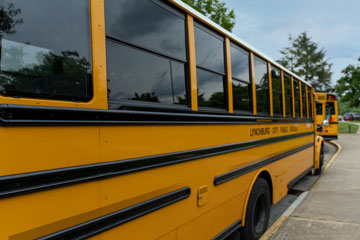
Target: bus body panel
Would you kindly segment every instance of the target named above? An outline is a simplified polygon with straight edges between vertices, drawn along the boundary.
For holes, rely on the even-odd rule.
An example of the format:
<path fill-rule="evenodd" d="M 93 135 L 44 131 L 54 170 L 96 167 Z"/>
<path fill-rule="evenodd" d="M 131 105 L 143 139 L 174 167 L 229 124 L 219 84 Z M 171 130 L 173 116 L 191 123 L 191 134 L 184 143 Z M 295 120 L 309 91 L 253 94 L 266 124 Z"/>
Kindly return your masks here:
<path fill-rule="evenodd" d="M 258 113 L 257 104 L 254 65 L 254 57 L 266 62 L 268 73 L 274 65 L 281 73 L 281 95 L 285 101 L 284 74 L 310 88 L 309 84 L 228 32 L 205 18 L 178 0 L 162 1 L 164 9 L 170 4 L 181 8 L 185 16 L 188 36 L 186 53 L 190 56 L 185 65 L 189 64 L 190 77 L 187 81 L 188 104 L 181 107 L 148 103 L 134 109 L 115 108 L 108 99 L 108 84 L 104 1 L 90 0 L 90 22 L 93 98 L 87 102 L 51 100 L 14 96 L 0 96 L 1 117 L 0 133 L 2 150 L 0 174 L 0 200 L 1 224 L 0 239 L 23 240 L 38 238 L 66 232 L 64 239 L 70 238 L 72 229 L 87 234 L 95 228 L 99 231 L 87 238 L 92 239 L 211 239 L 235 223 L 245 224 L 246 210 L 253 184 L 261 174 L 269 174 L 273 205 L 281 200 L 295 180 L 314 165 L 314 158 L 319 152 L 317 142 L 314 142 L 314 120 L 306 116 L 295 118 L 293 82 L 290 88 L 290 102 L 291 115 L 274 116 L 273 98 L 267 99 L 270 112 L 266 114 Z M 231 64 L 227 64 L 227 106 L 222 109 L 203 109 L 197 105 L 198 93 L 194 36 L 194 22 L 201 22 L 222 36 L 226 45 L 226 61 L 231 61 L 229 46 L 236 45 L 249 53 L 250 82 L 251 90 L 249 100 L 252 105 L 247 113 L 232 111 Z M 161 121 L 159 117 L 169 113 L 169 120 Z M 275 93 L 270 85 L 267 93 L 271 96 Z M 115 222 L 116 215 L 124 222 Z M 118 118 L 112 119 L 112 115 L 122 115 Z M 281 110 L 286 111 L 284 101 Z M 140 112 L 145 118 L 139 120 Z M 99 221 L 99 226 L 91 225 Z M 69 117 L 72 113 L 78 117 Z M 227 120 L 216 120 L 222 117 Z"/>
<path fill-rule="evenodd" d="M 157 238 L 187 222 L 186 227 L 181 227 L 181 237 L 190 228 L 197 228 L 199 233 L 214 235 L 233 220 L 242 219 L 245 203 L 251 189 L 250 185 L 255 179 L 258 169 L 214 187 L 214 177 L 258 162 L 312 142 L 312 135 L 292 139 L 213 156 L 137 172 L 98 181 L 92 181 L 13 197 L 0 200 L 5 222 L 1 223 L 7 230 L 2 232 L 3 236 L 16 236 L 21 239 L 49 234 L 134 205 L 189 185 L 193 193 L 190 197 L 101 234 L 106 239 L 116 235 Z M 6 163 L 7 169 L 13 169 L 24 163 L 31 162 L 36 171 L 84 164 L 81 159 L 88 164 L 96 162 L 105 162 L 187 150 L 184 143 L 201 148 L 262 139 L 261 136 L 251 136 L 251 128 L 271 128 L 270 137 L 292 135 L 288 133 L 279 133 L 276 129 L 292 128 L 297 133 L 305 133 L 312 129 L 312 124 L 257 124 L 255 125 L 212 125 L 196 126 L 198 131 L 194 131 L 194 126 L 145 126 L 135 127 L 131 126 L 117 127 L 81 127 L 76 130 L 71 127 L 54 127 L 50 132 L 50 127 L 26 128 L 9 127 L 1 130 L 6 130 L 8 135 L 16 136 L 17 131 L 21 130 L 23 135 L 32 136 L 31 141 L 34 145 L 30 145 L 26 152 L 27 160 L 24 162 L 25 155 L 7 155 Z M 287 184 L 312 164 L 311 162 L 304 164 L 305 157 L 312 154 L 311 147 L 285 158 L 277 160 L 266 167 L 273 178 L 273 203 L 279 201 L 287 192 Z M 208 201 L 203 207 L 197 207 L 197 190 L 205 184 L 210 194 Z M 33 146 L 46 144 L 56 146 L 46 155 L 38 148 Z M 88 142 L 88 147 L 93 143 L 90 151 L 76 151 L 76 148 Z M 20 212 L 24 217 L 20 221 L 21 229 L 16 225 L 19 221 L 15 212 Z M 162 228 L 154 230 L 152 225 L 153 221 L 161 223 Z M 9 141 L 6 148 L 11 150 L 17 143 Z M 63 161 L 61 165 L 55 157 L 61 157 L 71 162 Z M 72 156 L 67 158 L 63 155 L 71 155 L 63 149 L 72 149 Z M 225 220 L 220 224 L 216 220 L 221 215 Z M 212 232 L 205 226 L 217 225 Z M 46 165 L 50 155 L 53 163 Z M 92 158 L 83 154 L 83 152 L 91 153 Z M 143 227 L 141 232 L 136 231 L 139 225 Z M 155 138 L 152 134 L 155 127 L 157 134 Z M 174 216 L 173 221 L 167 221 L 169 216 Z M 81 131 L 94 132 L 92 136 Z M 228 139 L 221 138 L 226 132 Z M 29 144 L 30 138 L 24 138 Z M 58 138 L 62 134 L 67 137 Z M 37 216 L 35 222 L 32 216 Z M 206 234 L 201 238 L 206 239 Z M 48 136 L 52 133 L 53 138 Z M 60 202 L 62 207 L 58 207 Z"/>

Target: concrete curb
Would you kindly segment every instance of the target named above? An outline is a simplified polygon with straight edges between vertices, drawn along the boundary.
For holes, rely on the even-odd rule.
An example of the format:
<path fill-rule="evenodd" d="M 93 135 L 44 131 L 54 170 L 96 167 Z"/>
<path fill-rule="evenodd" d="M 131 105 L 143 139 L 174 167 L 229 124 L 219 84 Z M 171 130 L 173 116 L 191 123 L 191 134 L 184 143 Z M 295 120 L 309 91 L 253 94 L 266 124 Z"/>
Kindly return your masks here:
<path fill-rule="evenodd" d="M 282 225 L 288 218 L 296 208 L 305 198 L 309 192 L 307 191 L 308 192 L 304 192 L 301 194 L 299 196 L 287 209 L 274 223 L 261 237 L 260 240 L 268 240 L 273 236 L 275 235 Z M 340 144 L 333 142 L 327 142 L 337 147 L 337 151 L 336 152 L 329 161 L 325 167 L 320 177 L 315 184 L 310 190 L 311 191 L 316 188 L 319 182 L 319 179 L 324 175 L 335 160 L 342 150 L 342 148 Z"/>

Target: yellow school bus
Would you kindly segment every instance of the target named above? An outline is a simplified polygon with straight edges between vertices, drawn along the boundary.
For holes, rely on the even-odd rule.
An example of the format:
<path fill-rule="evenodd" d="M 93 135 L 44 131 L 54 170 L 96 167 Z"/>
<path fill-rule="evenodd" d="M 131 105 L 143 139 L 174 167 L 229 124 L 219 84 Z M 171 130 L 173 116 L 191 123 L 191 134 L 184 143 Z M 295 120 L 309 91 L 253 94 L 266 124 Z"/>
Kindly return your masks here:
<path fill-rule="evenodd" d="M 315 130 L 313 88 L 306 82 L 271 59 L 178 0 L 165 1 L 155 0 L 2 0 L 0 8 L 4 23 L 0 33 L 0 139 L 1 143 L 0 192 L 0 238 L 13 240 L 44 239 L 222 239 L 239 228 L 243 239 L 257 239 L 263 234 L 267 226 L 271 204 L 275 204 L 286 195 L 289 188 L 308 172 L 320 172 L 323 146 L 322 137 Z"/>
<path fill-rule="evenodd" d="M 336 96 L 332 94 L 322 93 L 315 92 L 316 110 L 315 124 L 321 124 L 324 120 L 328 121 L 329 126 L 327 126 L 323 129 L 322 136 L 325 140 L 336 140 L 338 137 L 338 106 L 336 98 Z"/>

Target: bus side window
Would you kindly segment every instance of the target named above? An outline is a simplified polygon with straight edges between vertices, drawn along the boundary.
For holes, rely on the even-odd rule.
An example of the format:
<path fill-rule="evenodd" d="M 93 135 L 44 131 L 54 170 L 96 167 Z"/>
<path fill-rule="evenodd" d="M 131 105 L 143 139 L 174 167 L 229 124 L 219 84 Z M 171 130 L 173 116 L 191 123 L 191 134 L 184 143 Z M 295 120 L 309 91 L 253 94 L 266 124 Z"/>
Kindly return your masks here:
<path fill-rule="evenodd" d="M 318 115 L 322 115 L 323 113 L 323 104 L 321 103 L 316 103 L 316 114 Z"/>
<path fill-rule="evenodd" d="M 110 103 L 116 104 L 129 105 L 135 103 L 142 106 L 146 106 L 144 102 L 150 102 L 153 104 L 184 105 L 188 105 L 188 96 L 186 90 L 186 83 L 187 79 L 186 69 L 187 65 L 186 28 L 186 15 L 163 2 L 159 1 L 140 1 L 118 0 L 106 0 L 105 5 L 106 43 L 107 53 L 108 98 Z"/>
<path fill-rule="evenodd" d="M 302 106 L 303 118 L 307 118 L 307 109 L 306 105 L 307 107 L 306 102 L 306 89 L 305 84 L 301 83 L 302 97 Z"/>
<path fill-rule="evenodd" d="M 1 0 L 0 5 L 0 84 L 0 94 L 7 97 L 24 98 L 30 98 L 82 102 L 89 102 L 93 97 L 93 92 L 90 23 L 90 8 L 88 0 L 80 0 L 76 1 L 70 0 L 39 1 L 31 0 L 25 1 L 19 0 Z M 14 7 L 14 18 L 7 24 L 2 24 L 2 4 Z M 11 31 L 6 31 L 7 25 L 11 26 Z M 3 33 L 2 26 L 6 27 Z M 66 13 L 66 17 L 60 13 Z"/>
<path fill-rule="evenodd" d="M 301 112 L 300 105 L 300 91 L 299 82 L 298 80 L 294 78 L 294 82 L 293 80 L 294 86 L 294 90 L 295 106 L 295 115 L 296 117 L 300 117 L 300 110 Z"/>
<path fill-rule="evenodd" d="M 254 65 L 255 79 L 254 79 L 256 86 L 256 93 L 257 111 L 258 113 L 269 114 L 269 85 L 268 74 L 267 63 L 258 57 L 254 56 Z"/>
<path fill-rule="evenodd" d="M 288 117 L 292 117 L 292 94 L 291 81 L 291 77 L 288 75 L 284 73 L 284 80 L 285 98 L 285 106 L 286 116 Z"/>
<path fill-rule="evenodd" d="M 311 93 L 311 88 L 308 88 L 308 101 L 309 105 L 308 103 L 309 109 L 309 118 L 312 119 L 312 108 Z"/>
<path fill-rule="evenodd" d="M 282 116 L 283 109 L 282 100 L 282 86 L 281 81 L 280 70 L 272 66 L 271 72 L 272 82 L 273 102 L 273 111 L 274 115 Z"/>
<path fill-rule="evenodd" d="M 252 103 L 251 99 L 252 93 L 252 87 L 250 79 L 250 56 L 249 52 L 236 45 L 231 42 L 230 50 L 231 56 L 232 78 L 233 100 L 234 108 L 235 112 L 237 110 L 251 112 L 252 110 Z"/>
<path fill-rule="evenodd" d="M 327 102 L 326 105 L 326 109 L 329 109 L 329 114 L 334 115 L 335 113 L 335 106 L 334 102 Z"/>
<path fill-rule="evenodd" d="M 194 26 L 195 42 L 196 55 L 197 75 L 198 99 L 198 106 L 202 107 L 219 108 L 224 109 L 226 108 L 225 91 L 226 87 L 225 76 L 225 68 L 224 37 L 218 34 L 199 23 L 195 22 Z"/>

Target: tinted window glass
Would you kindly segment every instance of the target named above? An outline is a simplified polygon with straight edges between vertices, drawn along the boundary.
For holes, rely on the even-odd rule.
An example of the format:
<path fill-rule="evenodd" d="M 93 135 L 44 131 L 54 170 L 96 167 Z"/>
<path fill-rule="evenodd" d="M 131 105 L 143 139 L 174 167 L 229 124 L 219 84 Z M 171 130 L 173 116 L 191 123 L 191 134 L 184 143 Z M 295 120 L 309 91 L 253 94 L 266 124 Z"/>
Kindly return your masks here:
<path fill-rule="evenodd" d="M 293 80 L 294 88 L 295 105 L 295 116 L 299 117 L 300 115 L 300 92 L 299 81 L 295 79 Z"/>
<path fill-rule="evenodd" d="M 109 101 L 133 100 L 173 104 L 171 103 L 186 104 L 186 93 L 184 68 L 184 64 L 151 54 L 144 51 L 140 50 L 120 44 L 115 43 L 108 39 L 107 44 L 107 59 L 108 64 L 107 69 L 108 75 Z"/>
<path fill-rule="evenodd" d="M 293 112 L 292 111 L 293 107 L 292 102 L 292 93 L 291 82 L 291 78 L 289 75 L 285 74 L 284 75 L 284 81 L 285 99 L 285 106 L 286 116 L 291 117 L 293 116 Z"/>
<path fill-rule="evenodd" d="M 274 114 L 281 115 L 282 113 L 282 107 L 283 109 L 282 102 L 283 102 L 282 99 L 282 94 L 276 93 L 278 92 L 273 92 L 273 112 Z"/>
<path fill-rule="evenodd" d="M 268 79 L 267 64 L 263 61 L 256 57 L 254 57 L 254 64 L 255 80 L 255 84 L 258 86 L 267 88 L 269 87 L 268 83 Z"/>
<path fill-rule="evenodd" d="M 302 105 L 303 117 L 306 118 L 307 116 L 307 110 L 306 95 L 306 88 L 305 84 L 301 83 L 302 97 Z"/>
<path fill-rule="evenodd" d="M 299 81 L 298 81 L 294 79 L 293 83 L 294 85 L 294 97 L 297 99 L 301 98 L 300 97 L 300 96 Z"/>
<path fill-rule="evenodd" d="M 224 85 L 223 76 L 199 69 L 197 69 L 197 73 L 198 95 L 198 105 L 201 106 L 206 107 L 225 108 Z"/>
<path fill-rule="evenodd" d="M 214 33 L 207 29 L 205 32 L 205 28 L 196 24 L 194 29 L 195 33 L 196 58 L 197 65 L 199 66 L 216 72 L 223 73 L 225 72 L 224 61 L 224 48 L 223 41 L 221 37 L 216 37 Z"/>
<path fill-rule="evenodd" d="M 286 116 L 290 117 L 293 116 L 292 109 L 292 97 L 288 96 L 285 96 L 285 102 Z"/>
<path fill-rule="evenodd" d="M 251 105 L 250 107 L 251 102 L 250 99 L 251 93 L 250 95 L 251 89 L 251 85 L 246 83 L 243 83 L 239 81 L 234 80 L 232 81 L 233 97 L 233 106 L 235 110 L 250 111 L 251 111 Z"/>
<path fill-rule="evenodd" d="M 92 73 L 90 31 L 90 21 L 89 0 L 35 0 L 0 0 L 0 10 L 4 10 L 0 23 L 0 93 L 7 96 L 20 97 L 28 97 L 63 100 L 88 101 L 92 98 Z"/>
<path fill-rule="evenodd" d="M 272 77 L 272 88 L 273 90 L 281 93 L 282 92 L 281 83 L 280 70 L 276 69 L 272 69 L 271 73 Z"/>
<path fill-rule="evenodd" d="M 265 90 L 260 88 L 256 90 L 257 107 L 257 111 L 261 113 L 268 113 L 269 111 L 268 101 L 269 97 L 268 94 L 268 90 Z"/>
<path fill-rule="evenodd" d="M 169 6 L 163 7 L 153 2 L 157 2 L 159 1 L 141 0 L 105 0 L 105 8 L 106 32 L 107 36 L 126 41 L 131 43 L 178 59 L 185 60 L 186 58 L 185 16 L 180 13 L 175 13 Z"/>
<path fill-rule="evenodd" d="M 299 99 L 295 99 L 295 116 L 299 117 L 300 115 L 300 100 Z"/>
<path fill-rule="evenodd" d="M 308 89 L 308 96 L 309 110 L 309 118 L 312 118 L 312 108 L 311 95 L 311 91 L 312 90 Z"/>
<path fill-rule="evenodd" d="M 231 45 L 230 50 L 231 54 L 231 58 L 232 76 L 234 78 L 248 82 L 250 82 L 249 63 L 249 53 L 246 51 L 236 46 Z"/>
<path fill-rule="evenodd" d="M 334 102 L 327 102 L 326 104 L 326 108 L 327 110 L 325 111 L 330 113 L 328 114 L 334 115 L 335 113 L 335 107 Z"/>
<path fill-rule="evenodd" d="M 305 84 L 301 83 L 302 91 L 302 97 L 305 97 L 306 99 L 306 88 Z"/>
<path fill-rule="evenodd" d="M 322 104 L 320 103 L 316 103 L 316 114 L 318 115 L 322 115 L 323 114 L 322 109 Z"/>
<path fill-rule="evenodd" d="M 282 103 L 282 86 L 281 81 L 280 70 L 273 67 L 272 68 L 271 74 L 272 78 L 272 82 L 273 98 L 273 113 L 277 115 L 281 115 L 283 110 Z"/>
<path fill-rule="evenodd" d="M 288 75 L 284 74 L 284 82 L 285 94 L 291 96 L 292 96 L 291 80 L 291 77 Z"/>

